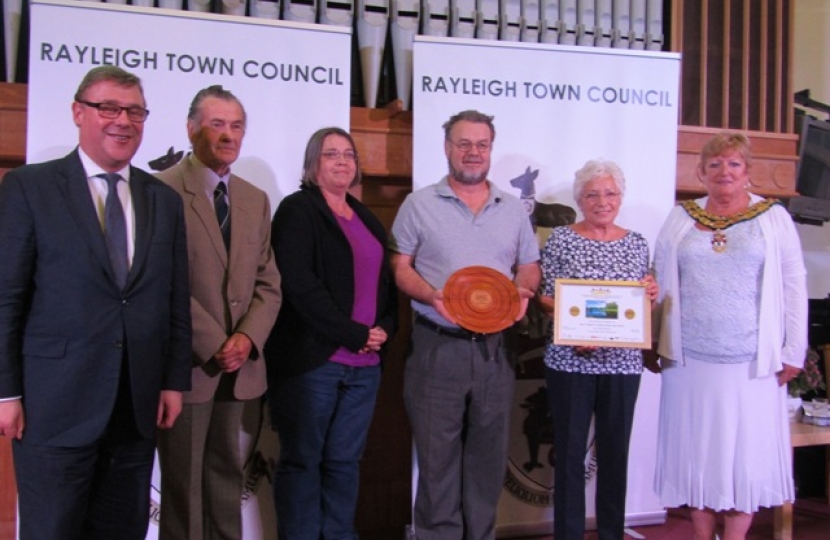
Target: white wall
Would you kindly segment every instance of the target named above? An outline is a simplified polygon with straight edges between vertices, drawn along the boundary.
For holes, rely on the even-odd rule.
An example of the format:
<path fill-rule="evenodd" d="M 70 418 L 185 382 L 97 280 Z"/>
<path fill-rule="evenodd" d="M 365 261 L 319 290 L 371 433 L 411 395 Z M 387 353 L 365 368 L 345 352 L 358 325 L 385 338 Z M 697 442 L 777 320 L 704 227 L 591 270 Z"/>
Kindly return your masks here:
<path fill-rule="evenodd" d="M 810 89 L 812 98 L 825 103 L 830 103 L 830 3 L 826 0 L 797 0 L 795 4 L 794 33 L 794 53 L 793 88 L 795 92 L 806 88 Z"/>
<path fill-rule="evenodd" d="M 793 91 L 810 89 L 812 99 L 825 103 L 830 104 L 830 3 L 826 0 L 797 0 L 795 4 L 794 37 Z M 830 294 L 830 222 L 821 227 L 806 225 L 798 225 L 804 251 L 805 262 L 808 272 L 808 290 L 810 298 L 823 298 Z"/>

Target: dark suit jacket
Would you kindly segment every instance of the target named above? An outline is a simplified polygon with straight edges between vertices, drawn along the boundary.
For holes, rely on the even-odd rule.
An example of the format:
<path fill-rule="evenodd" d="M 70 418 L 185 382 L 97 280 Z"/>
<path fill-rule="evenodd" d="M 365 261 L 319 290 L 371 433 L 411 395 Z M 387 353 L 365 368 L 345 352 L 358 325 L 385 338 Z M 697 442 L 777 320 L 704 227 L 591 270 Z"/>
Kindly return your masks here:
<path fill-rule="evenodd" d="M 121 363 L 126 348 L 136 423 L 143 436 L 154 437 L 159 396 L 161 389 L 184 391 L 190 388 L 190 323 L 186 241 L 181 200 L 174 191 L 140 169 L 131 168 L 130 184 L 135 216 L 135 255 L 124 291 L 115 284 L 99 220 L 91 198 L 86 175 L 76 150 L 60 160 L 22 167 L 8 173 L 0 185 L 0 397 L 22 396 L 26 425 L 23 439 L 31 444 L 72 447 L 92 443 L 104 432 L 116 399 Z"/>
<path fill-rule="evenodd" d="M 298 375 L 323 365 L 341 345 L 355 352 L 359 351 L 368 339 L 369 327 L 351 319 L 354 300 L 354 264 L 351 246 L 318 187 L 303 186 L 300 190 L 284 198 L 276 211 L 272 225 L 272 242 L 282 278 L 283 305 L 265 349 L 269 381 L 278 377 Z M 380 326 L 387 332 L 389 344 L 397 328 L 397 290 L 389 268 L 388 257 L 384 257 L 378 285 L 375 326 Z M 364 205 L 351 195 L 347 195 L 348 204 L 385 249 L 387 245 L 387 236 L 382 224 Z"/>
<path fill-rule="evenodd" d="M 264 394 L 266 387 L 265 361 L 261 354 L 280 307 L 280 277 L 276 267 L 270 241 L 271 210 L 267 194 L 239 177 L 232 174 L 228 183 L 230 207 L 230 253 L 225 247 L 214 208 L 205 191 L 207 168 L 193 166 L 189 155 L 175 166 L 160 173 L 156 176 L 175 189 L 183 198 L 187 236 L 190 275 L 191 311 L 193 326 L 193 390 L 185 395 L 185 403 L 200 403 L 213 399 L 222 373 L 212 358 L 232 333 L 239 332 L 249 336 L 254 346 L 252 357 L 235 373 L 234 396 L 240 400 L 254 399 Z"/>

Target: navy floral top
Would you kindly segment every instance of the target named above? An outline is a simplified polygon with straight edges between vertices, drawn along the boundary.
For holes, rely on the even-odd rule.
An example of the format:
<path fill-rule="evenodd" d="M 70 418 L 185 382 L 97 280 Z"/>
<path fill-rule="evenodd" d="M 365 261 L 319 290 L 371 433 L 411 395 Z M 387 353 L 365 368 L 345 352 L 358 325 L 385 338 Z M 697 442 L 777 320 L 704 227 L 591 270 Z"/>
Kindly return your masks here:
<path fill-rule="evenodd" d="M 555 278 L 639 281 L 646 276 L 649 266 L 649 253 L 647 241 L 640 233 L 629 231 L 622 239 L 611 241 L 598 241 L 581 236 L 568 226 L 554 228 L 542 252 L 543 295 L 553 296 Z M 560 371 L 590 374 L 638 374 L 642 372 L 642 353 L 640 349 L 632 348 L 601 347 L 589 354 L 577 355 L 573 347 L 555 345 L 551 342 L 547 345 L 544 362 L 549 368 Z"/>

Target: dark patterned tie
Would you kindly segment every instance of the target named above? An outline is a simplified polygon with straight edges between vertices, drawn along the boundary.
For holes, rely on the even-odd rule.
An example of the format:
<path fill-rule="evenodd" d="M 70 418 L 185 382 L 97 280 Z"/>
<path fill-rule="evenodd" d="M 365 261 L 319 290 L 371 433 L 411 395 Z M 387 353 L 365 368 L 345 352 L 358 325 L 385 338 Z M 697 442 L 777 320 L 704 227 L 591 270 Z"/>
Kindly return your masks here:
<path fill-rule="evenodd" d="M 124 211 L 118 195 L 117 184 L 122 178 L 118 173 L 105 173 L 97 175 L 105 179 L 108 185 L 108 191 L 105 203 L 104 236 L 112 268 L 119 288 L 123 289 L 126 284 L 129 267 L 128 256 L 127 231 Z"/>
<path fill-rule="evenodd" d="M 217 218 L 222 234 L 226 249 L 229 249 L 230 239 L 230 232 L 229 209 L 227 194 L 227 188 L 225 183 L 220 181 L 214 191 L 214 205 Z"/>

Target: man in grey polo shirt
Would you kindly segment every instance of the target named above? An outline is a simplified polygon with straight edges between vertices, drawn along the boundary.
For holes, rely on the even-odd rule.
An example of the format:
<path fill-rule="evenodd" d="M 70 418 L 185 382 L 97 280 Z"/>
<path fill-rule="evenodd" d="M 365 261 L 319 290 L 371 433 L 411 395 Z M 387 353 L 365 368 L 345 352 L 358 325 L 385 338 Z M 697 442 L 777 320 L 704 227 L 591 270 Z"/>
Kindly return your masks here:
<path fill-rule="evenodd" d="M 459 327 L 443 305 L 442 289 L 449 276 L 457 270 L 472 265 L 488 266 L 515 280 L 522 299 L 519 319 L 540 282 L 539 249 L 525 210 L 517 198 L 503 192 L 487 179 L 495 130 L 491 117 L 476 111 L 464 111 L 450 118 L 444 125 L 449 174 L 439 182 L 410 194 L 403 204 L 392 227 L 393 267 L 398 287 L 411 297 L 415 316 L 411 352 L 406 365 L 404 396 L 418 455 L 419 474 L 414 523 L 418 540 L 485 540 L 494 538 L 495 514 L 506 467 L 508 427 L 515 382 L 513 368 L 507 360 L 502 334 L 475 334 Z"/>

